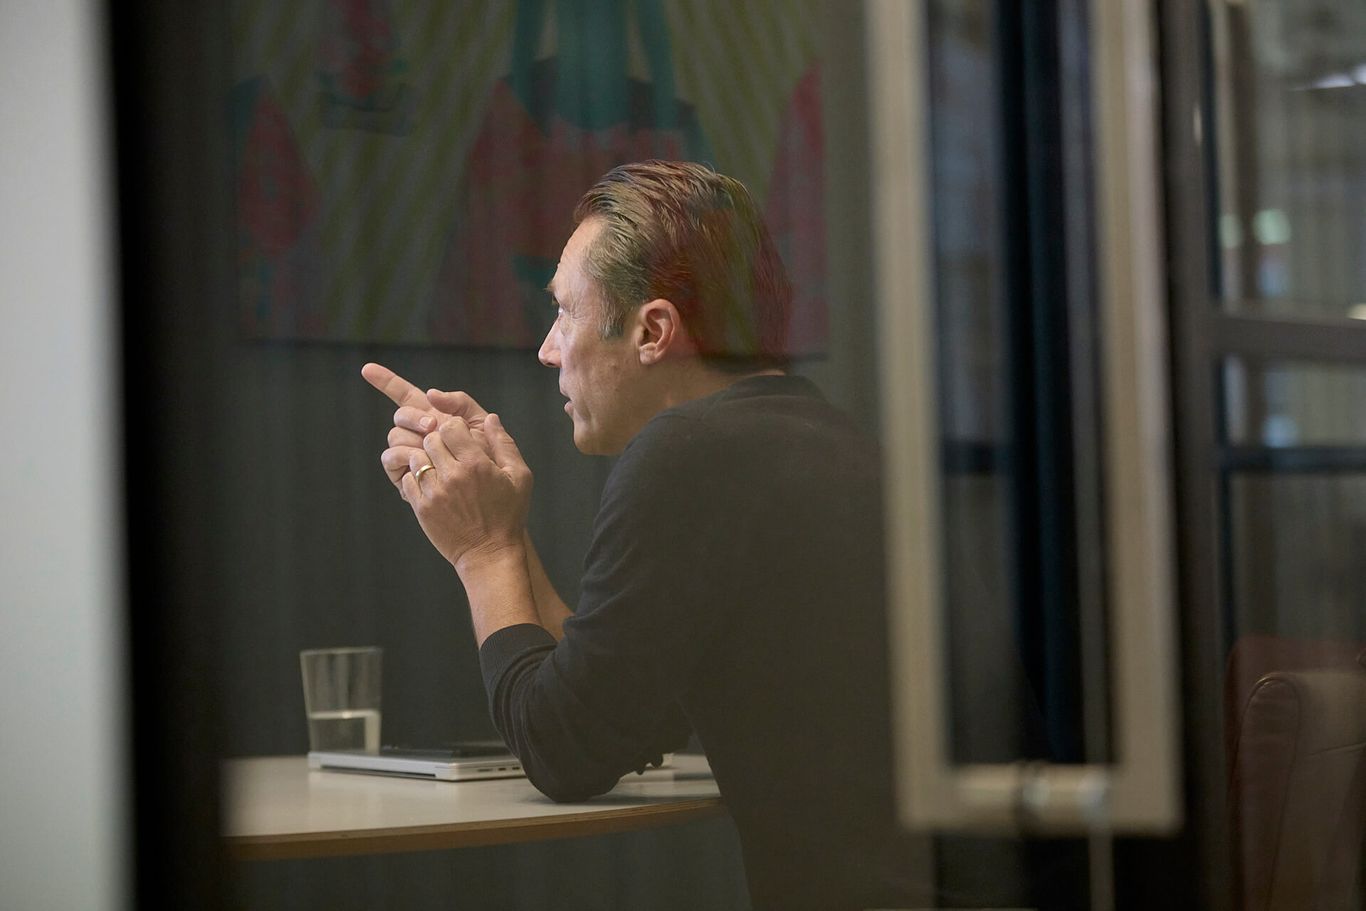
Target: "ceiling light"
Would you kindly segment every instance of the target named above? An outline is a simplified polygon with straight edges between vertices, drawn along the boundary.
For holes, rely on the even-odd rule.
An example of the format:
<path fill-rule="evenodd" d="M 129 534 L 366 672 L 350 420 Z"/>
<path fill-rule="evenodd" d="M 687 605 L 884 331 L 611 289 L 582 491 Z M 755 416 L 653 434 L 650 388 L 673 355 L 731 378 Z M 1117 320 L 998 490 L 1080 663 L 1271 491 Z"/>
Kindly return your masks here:
<path fill-rule="evenodd" d="M 1289 220 L 1284 211 L 1276 208 L 1269 208 L 1257 212 L 1254 216 L 1252 221 L 1253 233 L 1258 243 L 1264 245 L 1283 244 L 1290 240 L 1291 233 Z"/>

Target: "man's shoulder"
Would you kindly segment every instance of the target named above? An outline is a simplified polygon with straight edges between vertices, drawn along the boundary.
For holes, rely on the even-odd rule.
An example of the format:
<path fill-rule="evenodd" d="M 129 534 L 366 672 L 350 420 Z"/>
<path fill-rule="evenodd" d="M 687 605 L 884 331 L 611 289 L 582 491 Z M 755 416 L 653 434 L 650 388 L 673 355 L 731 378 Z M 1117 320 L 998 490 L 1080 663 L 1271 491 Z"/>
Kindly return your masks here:
<path fill-rule="evenodd" d="M 619 461 L 628 464 L 662 462 L 688 462 L 713 450 L 730 448 L 740 441 L 755 437 L 756 426 L 754 418 L 773 408 L 778 399 L 772 390 L 751 382 L 735 384 L 709 396 L 688 401 L 661 411 L 649 420 L 625 448 Z"/>
<path fill-rule="evenodd" d="M 848 416 L 830 403 L 810 381 L 794 376 L 749 377 L 715 394 L 666 409 L 649 420 L 623 451 L 612 473 L 618 480 L 647 485 L 655 478 L 667 478 L 672 482 L 768 473 L 793 452 L 828 457 L 825 461 L 847 465 L 852 454 L 873 454 L 877 447 Z"/>
<path fill-rule="evenodd" d="M 691 409 L 674 408 L 656 415 L 648 421 L 624 449 L 613 467 L 612 476 L 653 475 L 672 472 L 679 467 L 693 463 L 699 455 L 715 444 L 715 432 L 709 427 L 705 415 Z"/>
<path fill-rule="evenodd" d="M 645 424 L 636 438 L 648 444 L 662 440 L 686 442 L 697 440 L 704 435 L 757 430 L 756 421 L 766 416 L 779 419 L 798 413 L 809 419 L 814 415 L 836 420 L 842 415 L 826 399 L 812 382 L 802 377 L 790 375 L 762 375 L 741 378 L 725 388 L 708 396 L 691 400 L 661 411 Z"/>

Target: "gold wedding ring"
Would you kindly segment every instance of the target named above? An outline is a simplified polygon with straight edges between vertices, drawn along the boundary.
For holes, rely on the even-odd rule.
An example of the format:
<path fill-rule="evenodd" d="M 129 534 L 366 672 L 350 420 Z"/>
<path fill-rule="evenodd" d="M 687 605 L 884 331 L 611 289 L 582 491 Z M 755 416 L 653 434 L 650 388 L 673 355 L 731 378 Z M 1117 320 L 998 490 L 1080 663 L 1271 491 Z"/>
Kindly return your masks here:
<path fill-rule="evenodd" d="M 430 463 L 422 466 L 414 473 L 414 478 L 420 489 L 420 480 L 423 473 L 434 469 L 434 465 Z"/>

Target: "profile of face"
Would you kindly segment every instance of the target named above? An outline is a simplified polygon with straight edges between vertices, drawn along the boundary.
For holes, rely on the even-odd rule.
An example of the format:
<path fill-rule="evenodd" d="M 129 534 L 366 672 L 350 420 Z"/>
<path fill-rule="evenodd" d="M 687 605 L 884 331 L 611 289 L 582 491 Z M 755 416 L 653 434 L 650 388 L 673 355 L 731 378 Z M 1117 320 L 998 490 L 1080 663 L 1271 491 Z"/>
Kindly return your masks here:
<path fill-rule="evenodd" d="M 566 244 L 549 289 L 557 315 L 537 355 L 541 363 L 559 370 L 559 390 L 568 400 L 564 408 L 573 421 L 573 436 L 576 447 L 585 454 L 609 455 L 619 453 L 645 422 L 631 384 L 640 377 L 641 367 L 631 325 L 621 337 L 602 338 L 602 291 L 586 272 L 585 255 L 604 225 L 600 219 L 590 218 L 581 222 Z"/>

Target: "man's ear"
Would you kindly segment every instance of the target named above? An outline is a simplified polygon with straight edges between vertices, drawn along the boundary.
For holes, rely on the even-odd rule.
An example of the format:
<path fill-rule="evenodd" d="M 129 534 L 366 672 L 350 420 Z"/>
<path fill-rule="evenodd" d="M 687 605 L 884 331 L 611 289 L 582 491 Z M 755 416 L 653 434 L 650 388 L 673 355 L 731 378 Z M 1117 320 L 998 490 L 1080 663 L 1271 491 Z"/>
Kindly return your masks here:
<path fill-rule="evenodd" d="M 644 304 L 637 313 L 637 346 L 640 363 L 647 366 L 661 361 L 671 353 L 678 354 L 690 349 L 690 342 L 678 311 L 674 304 L 666 299 L 655 299 Z"/>

